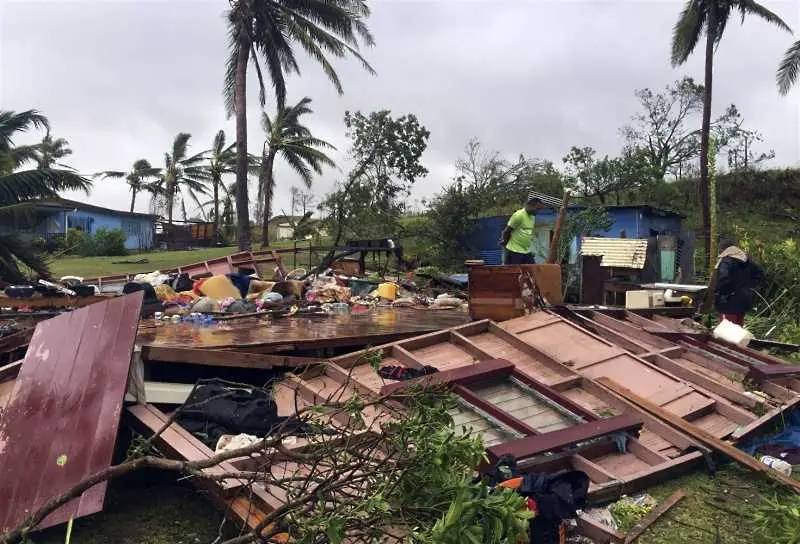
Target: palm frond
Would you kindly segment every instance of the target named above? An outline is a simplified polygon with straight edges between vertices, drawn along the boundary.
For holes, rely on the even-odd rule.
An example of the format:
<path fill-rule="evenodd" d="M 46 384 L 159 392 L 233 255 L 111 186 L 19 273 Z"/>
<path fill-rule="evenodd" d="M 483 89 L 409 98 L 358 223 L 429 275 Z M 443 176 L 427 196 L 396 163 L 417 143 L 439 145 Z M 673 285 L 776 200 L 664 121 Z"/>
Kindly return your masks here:
<path fill-rule="evenodd" d="M 24 132 L 32 128 L 44 128 L 49 131 L 50 127 L 49 122 L 46 117 L 36 110 L 29 110 L 18 112 L 7 110 L 0 110 L 0 150 L 7 150 L 11 148 L 11 143 L 13 135 L 18 132 Z"/>
<path fill-rule="evenodd" d="M 794 84 L 797 82 L 800 71 L 800 40 L 798 40 L 787 50 L 778 68 L 776 76 L 779 91 L 782 95 L 786 95 Z"/>
<path fill-rule="evenodd" d="M 311 168 L 306 164 L 308 163 L 298 155 L 293 153 L 283 153 L 282 155 L 284 159 L 290 166 L 300 177 L 303 182 L 307 187 L 311 186 L 313 180 Z"/>
<path fill-rule="evenodd" d="M 172 148 L 172 160 L 176 163 L 181 162 L 186 156 L 188 148 L 188 143 L 192 135 L 188 133 L 179 133 L 174 140 Z"/>
<path fill-rule="evenodd" d="M 223 95 L 226 113 L 229 119 L 235 111 L 235 97 L 236 75 L 236 69 L 238 54 L 238 41 L 236 38 L 236 28 L 231 24 L 229 27 L 229 42 L 228 46 L 229 52 L 228 58 L 226 63 L 226 67 L 223 90 Z"/>
<path fill-rule="evenodd" d="M 49 277 L 49 273 L 46 261 L 37 252 L 33 250 L 30 244 L 22 240 L 15 235 L 0 235 L 0 277 L 9 282 L 20 282 L 26 279 L 22 269 L 23 265 L 43 277 Z"/>
<path fill-rule="evenodd" d="M 125 178 L 129 173 L 118 171 L 102 171 L 104 172 L 99 172 L 92 175 L 92 179 L 103 178 Z"/>
<path fill-rule="evenodd" d="M 58 197 L 57 192 L 64 190 L 84 190 L 87 194 L 92 182 L 73 172 L 63 170 L 45 169 L 38 169 L 15 172 L 0 176 L 0 204 L 13 204 L 32 199 Z"/>
<path fill-rule="evenodd" d="M 741 14 L 743 22 L 746 15 L 755 15 L 764 20 L 792 34 L 792 30 L 786 22 L 778 15 L 761 4 L 753 0 L 739 0 L 737 6 Z"/>
<path fill-rule="evenodd" d="M 694 50 L 706 25 L 708 14 L 702 9 L 699 0 L 688 0 L 679 17 L 678 22 L 674 25 L 673 34 L 671 60 L 673 66 L 677 66 L 685 63 Z"/>

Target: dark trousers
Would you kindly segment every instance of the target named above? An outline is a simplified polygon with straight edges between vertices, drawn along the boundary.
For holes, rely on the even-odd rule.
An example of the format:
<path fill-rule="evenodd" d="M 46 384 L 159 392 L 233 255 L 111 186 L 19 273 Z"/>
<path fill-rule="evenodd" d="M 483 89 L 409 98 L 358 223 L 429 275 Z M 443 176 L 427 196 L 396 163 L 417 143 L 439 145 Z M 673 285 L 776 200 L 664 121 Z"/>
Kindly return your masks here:
<path fill-rule="evenodd" d="M 534 256 L 530 253 L 519 253 L 505 249 L 505 253 L 504 264 L 507 265 L 535 264 Z"/>

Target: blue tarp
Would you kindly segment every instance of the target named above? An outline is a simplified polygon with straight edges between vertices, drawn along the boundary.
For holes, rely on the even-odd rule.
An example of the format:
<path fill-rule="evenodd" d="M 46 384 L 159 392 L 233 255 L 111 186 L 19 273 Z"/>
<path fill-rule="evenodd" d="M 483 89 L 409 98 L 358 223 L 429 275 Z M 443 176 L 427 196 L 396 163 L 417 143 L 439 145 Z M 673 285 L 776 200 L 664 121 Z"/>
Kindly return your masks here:
<path fill-rule="evenodd" d="M 776 434 L 759 436 L 747 441 L 742 445 L 738 445 L 740 449 L 753 456 L 763 444 L 773 444 L 788 447 L 800 447 L 800 410 L 793 410 L 792 412 L 783 416 L 785 425 L 783 430 Z"/>

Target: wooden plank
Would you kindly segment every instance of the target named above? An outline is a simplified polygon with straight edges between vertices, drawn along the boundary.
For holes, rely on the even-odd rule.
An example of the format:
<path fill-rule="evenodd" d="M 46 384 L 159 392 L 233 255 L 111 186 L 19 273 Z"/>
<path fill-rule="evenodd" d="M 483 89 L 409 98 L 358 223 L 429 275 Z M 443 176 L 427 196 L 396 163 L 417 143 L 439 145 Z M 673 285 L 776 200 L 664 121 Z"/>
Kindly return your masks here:
<path fill-rule="evenodd" d="M 0 531 L 11 529 L 23 521 L 28 513 L 36 510 L 53 498 L 67 491 L 84 478 L 105 468 L 111 463 L 141 307 L 143 292 L 114 298 L 39 323 L 16 381 L 12 400 L 4 411 L 0 426 L 0 493 L 4 499 L 0 505 Z M 52 513 L 37 528 L 43 528 L 100 511 L 103 506 L 106 482 L 88 490 L 80 497 Z"/>
<path fill-rule="evenodd" d="M 172 347 L 145 345 L 142 349 L 142 355 L 145 360 L 213 366 L 243 368 L 270 369 L 278 367 L 288 367 L 295 368 L 323 362 L 323 359 L 249 353 L 234 351 Z"/>
<path fill-rule="evenodd" d="M 685 497 L 683 490 L 678 490 L 660 504 L 659 504 L 649 512 L 634 527 L 629 530 L 625 536 L 625 544 L 632 543 L 644 533 L 654 522 Z"/>
<path fill-rule="evenodd" d="M 17 298 L 0 298 L 0 307 L 7 308 L 17 308 L 26 307 L 35 308 L 58 307 L 73 307 L 78 308 L 83 307 L 100 302 L 104 302 L 115 297 L 105 296 L 95 296 L 79 297 L 60 296 L 56 297 Z"/>
<path fill-rule="evenodd" d="M 755 420 L 736 430 L 731 436 L 734 440 L 738 441 L 750 435 L 770 421 L 776 418 L 781 414 L 791 412 L 800 402 L 800 397 L 796 397 L 785 404 L 777 408 L 772 410 Z"/>
<path fill-rule="evenodd" d="M 18 375 L 21 369 L 23 361 L 15 361 L 17 362 L 10 363 L 0 367 L 0 382 L 2 382 L 15 379 Z"/>
<path fill-rule="evenodd" d="M 523 421 L 500 409 L 495 405 L 488 401 L 480 397 L 470 390 L 463 386 L 459 385 L 455 385 L 453 389 L 453 393 L 459 396 L 469 404 L 477 408 L 508 427 L 524 435 L 535 435 L 539 433 L 532 427 Z"/>
<path fill-rule="evenodd" d="M 571 456 L 571 463 L 575 470 L 579 470 L 584 472 L 588 475 L 592 482 L 603 483 L 613 482 L 618 480 L 616 476 L 610 473 L 600 466 L 586 458 L 578 454 Z"/>
<path fill-rule="evenodd" d="M 519 459 L 527 458 L 543 453 L 562 449 L 575 443 L 619 432 L 630 432 L 640 429 L 642 425 L 641 419 L 631 414 L 628 413 L 606 419 L 579 424 L 569 428 L 538 435 L 509 441 L 486 449 L 492 462 L 496 462 L 504 455 L 509 454 Z"/>
<path fill-rule="evenodd" d="M 621 544 L 624 540 L 625 536 L 611 527 L 603 524 L 596 520 L 585 514 L 580 514 L 576 519 L 578 531 L 580 534 L 589 538 L 597 544 Z"/>
<path fill-rule="evenodd" d="M 483 361 L 475 364 L 436 373 L 405 381 L 401 381 L 385 385 L 381 389 L 381 396 L 393 394 L 415 385 L 431 386 L 438 384 L 468 385 L 476 382 L 504 377 L 510 375 L 514 368 L 513 363 L 502 359 L 495 359 L 488 361 Z"/>
<path fill-rule="evenodd" d="M 636 405 L 680 430 L 695 439 L 728 457 L 747 468 L 765 475 L 782 484 L 796 492 L 800 493 L 800 483 L 765 465 L 726 442 L 721 440 L 666 410 L 613 381 L 600 376 L 596 381 L 605 387 Z"/>

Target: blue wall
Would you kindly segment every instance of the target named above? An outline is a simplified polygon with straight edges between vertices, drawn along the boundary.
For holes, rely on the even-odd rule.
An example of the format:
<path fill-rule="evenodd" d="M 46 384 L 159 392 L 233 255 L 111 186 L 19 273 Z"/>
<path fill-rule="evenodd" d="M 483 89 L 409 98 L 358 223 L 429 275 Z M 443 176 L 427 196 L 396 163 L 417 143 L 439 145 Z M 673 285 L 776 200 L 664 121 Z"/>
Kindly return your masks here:
<path fill-rule="evenodd" d="M 597 236 L 618 238 L 623 236 L 629 238 L 649 238 L 652 229 L 660 234 L 672 234 L 677 235 L 682 232 L 682 217 L 667 214 L 663 216 L 656 211 L 646 207 L 613 207 L 606 209 L 614 222 L 608 232 L 593 233 Z M 499 264 L 502 252 L 498 250 L 497 241 L 508 220 L 508 216 L 492 216 L 478 219 L 473 239 L 477 250 L 475 256 L 483 259 L 488 264 Z M 555 223 L 559 211 L 551 208 L 545 208 L 536 213 L 536 226 L 551 225 Z M 570 262 L 575 260 L 579 243 L 577 238 L 572 244 Z M 569 214 L 581 211 L 582 207 L 570 207 Z M 540 251 L 536 251 L 537 262 L 544 258 Z"/>
<path fill-rule="evenodd" d="M 60 220 L 61 232 L 64 232 L 64 223 L 65 217 L 69 228 L 79 227 L 91 234 L 96 233 L 99 229 L 104 228 L 109 230 L 118 229 L 122 230 L 127 236 L 125 247 L 130 250 L 151 249 L 153 245 L 153 231 L 154 227 L 153 220 L 148 217 L 118 215 L 111 212 L 104 212 L 77 209 L 76 211 L 59 212 L 61 216 Z"/>

